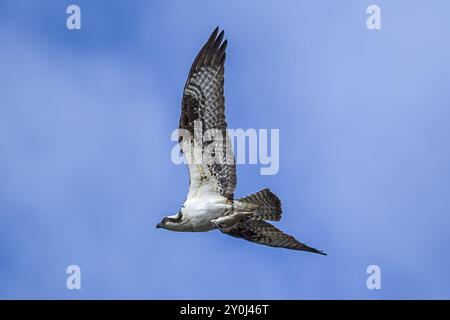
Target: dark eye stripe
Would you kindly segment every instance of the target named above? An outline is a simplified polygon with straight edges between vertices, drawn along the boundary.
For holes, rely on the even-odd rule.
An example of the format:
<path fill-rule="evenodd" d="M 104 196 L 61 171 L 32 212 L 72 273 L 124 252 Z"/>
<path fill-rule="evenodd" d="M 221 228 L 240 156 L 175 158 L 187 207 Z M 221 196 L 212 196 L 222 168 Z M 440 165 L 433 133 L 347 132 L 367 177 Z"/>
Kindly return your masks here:
<path fill-rule="evenodd" d="M 179 215 L 175 218 L 167 218 L 166 217 L 167 221 L 172 222 L 180 222 L 182 219 L 182 215 L 181 211 L 177 214 Z"/>

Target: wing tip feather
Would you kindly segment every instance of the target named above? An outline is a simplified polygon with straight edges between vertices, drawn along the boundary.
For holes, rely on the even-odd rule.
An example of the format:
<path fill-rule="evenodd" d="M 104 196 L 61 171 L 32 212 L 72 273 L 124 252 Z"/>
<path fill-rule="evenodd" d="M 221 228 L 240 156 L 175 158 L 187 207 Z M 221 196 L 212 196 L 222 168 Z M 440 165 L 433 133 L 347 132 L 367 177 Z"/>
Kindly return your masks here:
<path fill-rule="evenodd" d="M 220 27 L 218 25 L 213 31 L 208 39 L 199 52 L 192 66 L 190 74 L 199 69 L 203 66 L 211 64 L 214 66 L 220 66 L 224 64 L 225 60 L 225 53 L 228 42 L 227 39 L 224 39 L 224 30 L 221 30 L 219 34 Z"/>

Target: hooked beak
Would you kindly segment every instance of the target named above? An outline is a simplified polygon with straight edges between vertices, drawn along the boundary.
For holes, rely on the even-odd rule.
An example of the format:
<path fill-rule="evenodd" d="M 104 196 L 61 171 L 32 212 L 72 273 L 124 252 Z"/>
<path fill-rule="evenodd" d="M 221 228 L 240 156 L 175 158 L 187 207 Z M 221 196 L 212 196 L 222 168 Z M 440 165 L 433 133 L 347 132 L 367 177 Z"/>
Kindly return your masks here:
<path fill-rule="evenodd" d="M 161 222 L 157 224 L 156 226 L 157 230 L 159 228 L 161 228 L 165 225 Z"/>

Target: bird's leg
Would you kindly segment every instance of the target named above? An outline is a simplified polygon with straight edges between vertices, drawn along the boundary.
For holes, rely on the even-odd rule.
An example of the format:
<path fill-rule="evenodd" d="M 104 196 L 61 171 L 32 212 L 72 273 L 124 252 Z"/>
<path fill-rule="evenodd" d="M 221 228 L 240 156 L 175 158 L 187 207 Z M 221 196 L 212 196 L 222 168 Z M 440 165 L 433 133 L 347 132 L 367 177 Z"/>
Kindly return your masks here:
<path fill-rule="evenodd" d="M 223 232 L 229 232 L 233 227 L 234 226 L 226 227 L 227 226 L 220 224 L 217 220 L 219 219 L 215 219 L 211 221 L 215 227 L 216 228 L 222 231 Z"/>
<path fill-rule="evenodd" d="M 237 212 L 230 215 L 228 215 L 215 219 L 211 220 L 211 221 L 215 226 L 217 228 L 225 232 L 229 231 L 235 224 L 245 219 L 254 213 L 250 212 Z"/>

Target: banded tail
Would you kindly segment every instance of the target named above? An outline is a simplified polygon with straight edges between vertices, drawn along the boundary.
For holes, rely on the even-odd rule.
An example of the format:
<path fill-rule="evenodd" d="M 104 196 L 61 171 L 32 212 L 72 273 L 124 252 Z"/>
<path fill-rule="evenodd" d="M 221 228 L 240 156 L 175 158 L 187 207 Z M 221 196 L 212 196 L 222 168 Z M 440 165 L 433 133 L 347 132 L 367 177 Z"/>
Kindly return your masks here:
<path fill-rule="evenodd" d="M 235 210 L 242 212 L 251 212 L 252 214 L 246 218 L 238 222 L 230 228 L 225 229 L 221 229 L 222 232 L 231 236 L 244 239 L 256 243 L 274 247 L 280 247 L 295 250 L 306 251 L 326 255 L 323 251 L 318 250 L 298 241 L 292 236 L 285 233 L 263 220 L 280 221 L 282 212 L 280 199 L 267 188 L 256 193 L 234 201 Z"/>
<path fill-rule="evenodd" d="M 239 211 L 249 211 L 253 212 L 255 218 L 265 220 L 280 221 L 282 212 L 281 203 L 279 198 L 267 188 L 258 192 L 239 199 L 234 202 L 235 208 Z"/>

